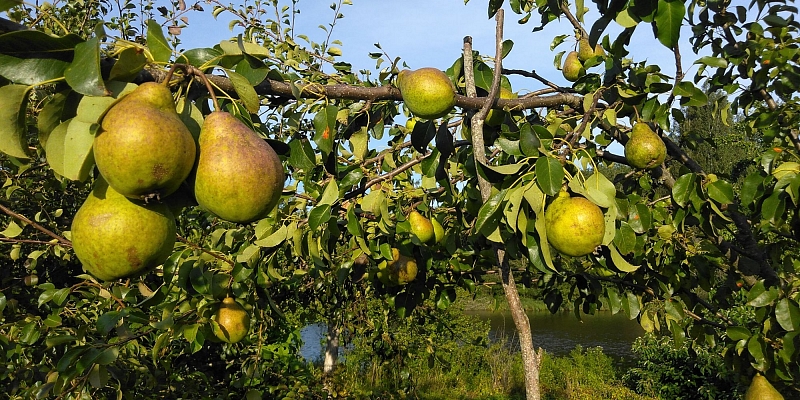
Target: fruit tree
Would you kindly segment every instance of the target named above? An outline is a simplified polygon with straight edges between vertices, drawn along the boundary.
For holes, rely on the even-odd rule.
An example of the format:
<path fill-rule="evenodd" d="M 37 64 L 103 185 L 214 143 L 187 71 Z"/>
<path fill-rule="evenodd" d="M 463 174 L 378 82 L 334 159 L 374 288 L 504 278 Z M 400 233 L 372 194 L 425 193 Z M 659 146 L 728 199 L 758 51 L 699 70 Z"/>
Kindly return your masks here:
<path fill-rule="evenodd" d="M 785 393 L 797 390 L 800 377 L 800 286 L 795 274 L 800 264 L 800 114 L 797 94 L 800 89 L 800 27 L 794 2 L 755 0 L 746 5 L 675 0 L 597 1 L 488 0 L 488 17 L 496 22 L 495 49 L 473 49 L 471 38 L 451 45 L 464 51 L 450 65 L 409 67 L 379 51 L 376 74 L 356 71 L 332 40 L 317 43 L 294 29 L 300 1 L 249 1 L 239 7 L 216 1 L 25 2 L 0 0 L 0 155 L 5 190 L 0 196 L 0 362 L 0 381 L 12 398 L 254 398 L 326 396 L 298 355 L 299 331 L 287 310 L 312 309 L 329 324 L 329 352 L 343 331 L 366 330 L 380 341 L 389 337 L 387 318 L 411 318 L 424 307 L 446 308 L 456 299 L 457 287 L 471 292 L 488 271 L 498 271 L 519 334 L 528 399 L 540 399 L 538 369 L 541 358 L 517 292 L 518 283 L 543 286 L 551 310 L 570 301 L 579 312 L 592 313 L 603 307 L 639 320 L 643 327 L 695 345 L 722 344 L 727 367 Z M 710 106 L 718 122 L 738 125 L 765 150 L 747 162 L 752 172 L 742 180 L 725 170 L 706 170 L 690 156 L 692 132 L 677 131 L 698 106 Z M 229 19 L 238 36 L 183 50 L 180 32 L 196 12 Z M 524 41 L 550 41 L 555 68 L 532 70 L 530 65 L 504 65 L 504 58 Z M 670 73 L 648 59 L 648 49 L 630 45 L 635 32 L 671 52 Z M 510 15 L 533 28 L 528 37 L 505 39 L 503 27 Z M 384 317 L 368 319 L 359 304 L 367 294 L 383 299 Z M 334 27 L 349 0 L 333 1 Z M 569 299 L 553 288 L 566 281 L 574 287 Z M 509 77 L 536 90 L 513 93 Z M 521 260 L 527 267 L 522 274 L 511 272 L 509 260 Z"/>

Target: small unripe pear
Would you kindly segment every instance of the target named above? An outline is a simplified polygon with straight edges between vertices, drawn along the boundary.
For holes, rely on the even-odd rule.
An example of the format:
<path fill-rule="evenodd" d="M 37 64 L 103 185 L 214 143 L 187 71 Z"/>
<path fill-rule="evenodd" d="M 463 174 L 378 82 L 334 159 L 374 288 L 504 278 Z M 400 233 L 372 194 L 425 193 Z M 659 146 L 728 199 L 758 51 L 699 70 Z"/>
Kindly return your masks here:
<path fill-rule="evenodd" d="M 586 61 L 591 58 L 597 56 L 601 56 L 605 54 L 605 52 L 601 45 L 598 42 L 593 49 L 590 44 L 588 38 L 584 37 L 579 40 L 578 45 L 578 58 L 582 61 Z"/>
<path fill-rule="evenodd" d="M 651 169 L 660 166 L 663 162 L 666 156 L 666 147 L 662 139 L 645 123 L 641 122 L 637 122 L 633 127 L 630 139 L 625 146 L 625 156 L 632 167 L 643 169 Z"/>
<path fill-rule="evenodd" d="M 585 70 L 579 58 L 577 51 L 571 51 L 567 56 L 564 62 L 562 69 L 562 73 L 565 79 L 571 82 L 575 82 L 576 81 L 585 74 Z"/>
<path fill-rule="evenodd" d="M 414 258 L 403 255 L 397 248 L 392 248 L 392 253 L 393 259 L 387 263 L 388 277 L 391 282 L 395 284 L 404 285 L 412 281 L 416 278 L 418 271 L 417 261 Z"/>
<path fill-rule="evenodd" d="M 247 335 L 250 325 L 250 317 L 246 310 L 231 297 L 226 297 L 222 302 L 218 311 L 213 317 L 216 322 L 216 326 L 212 325 L 215 336 L 221 340 L 228 343 L 235 343 L 240 341 Z"/>
<path fill-rule="evenodd" d="M 411 231 L 417 238 L 420 242 L 425 243 L 431 242 L 435 236 L 434 227 L 430 220 L 421 215 L 420 213 L 415 210 L 409 214 L 408 220 L 411 226 Z"/>
<path fill-rule="evenodd" d="M 490 109 L 485 120 L 485 124 L 491 126 L 497 126 L 501 124 L 505 118 L 506 112 L 501 110 Z M 510 90 L 504 87 L 500 87 L 499 94 L 499 98 L 504 99 L 512 99 L 517 98 L 517 95 Z"/>

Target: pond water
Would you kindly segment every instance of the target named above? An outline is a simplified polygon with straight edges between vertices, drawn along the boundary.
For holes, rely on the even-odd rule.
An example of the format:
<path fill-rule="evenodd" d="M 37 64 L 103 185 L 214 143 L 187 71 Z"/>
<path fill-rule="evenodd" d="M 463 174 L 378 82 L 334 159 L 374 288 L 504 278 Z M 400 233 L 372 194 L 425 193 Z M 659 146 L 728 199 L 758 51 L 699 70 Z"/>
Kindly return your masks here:
<path fill-rule="evenodd" d="M 582 315 L 579 321 L 572 312 L 560 312 L 553 315 L 546 311 L 528 313 L 533 334 L 534 346 L 543 348 L 547 353 L 559 356 L 566 355 L 578 345 L 587 348 L 599 346 L 603 348 L 603 352 L 623 365 L 632 359 L 631 347 L 633 340 L 645 333 L 636 320 L 629 320 L 622 312 L 614 315 L 609 312 L 598 312 L 594 315 Z M 509 313 L 485 311 L 470 311 L 466 313 L 491 322 L 490 339 L 494 340 L 505 338 L 510 346 L 518 349 L 518 341 L 513 321 Z M 326 333 L 326 325 L 322 323 L 309 324 L 300 331 L 303 343 L 300 354 L 308 361 L 320 360 L 323 352 L 322 341 Z"/>
<path fill-rule="evenodd" d="M 598 312 L 594 315 L 581 314 L 580 320 L 571 312 L 560 312 L 553 314 L 545 311 L 527 313 L 530 321 L 535 348 L 543 348 L 547 353 L 559 356 L 565 355 L 579 345 L 584 348 L 597 347 L 603 347 L 603 352 L 619 362 L 632 359 L 631 346 L 635 339 L 645 333 L 636 320 L 629 320 L 624 313 Z M 504 337 L 510 345 L 518 348 L 518 340 L 516 336 L 516 330 L 510 313 L 479 311 L 471 311 L 466 313 L 489 321 L 491 325 L 490 338 L 494 340 Z"/>

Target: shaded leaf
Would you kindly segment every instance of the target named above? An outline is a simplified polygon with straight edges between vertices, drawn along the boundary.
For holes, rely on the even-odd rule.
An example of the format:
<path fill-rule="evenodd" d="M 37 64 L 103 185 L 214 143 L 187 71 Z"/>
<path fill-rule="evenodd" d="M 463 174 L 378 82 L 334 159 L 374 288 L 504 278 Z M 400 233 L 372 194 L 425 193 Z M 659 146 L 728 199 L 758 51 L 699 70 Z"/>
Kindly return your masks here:
<path fill-rule="evenodd" d="M 14 157 L 21 158 L 28 158 L 27 139 L 26 140 L 27 131 L 25 123 L 25 117 L 28 101 L 29 86 L 19 85 L 7 85 L 0 88 L 0 151 Z"/>

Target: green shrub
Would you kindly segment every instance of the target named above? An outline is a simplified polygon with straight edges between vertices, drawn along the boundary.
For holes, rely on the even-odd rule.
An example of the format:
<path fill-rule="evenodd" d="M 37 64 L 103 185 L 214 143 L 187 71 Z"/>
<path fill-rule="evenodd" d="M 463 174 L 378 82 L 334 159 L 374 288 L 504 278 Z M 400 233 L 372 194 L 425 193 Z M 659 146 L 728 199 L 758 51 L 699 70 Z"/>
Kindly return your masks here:
<path fill-rule="evenodd" d="M 629 369 L 624 377 L 628 385 L 638 393 L 663 399 L 703 399 L 714 400 L 739 399 L 744 388 L 738 385 L 738 375 L 725 366 L 724 361 L 719 349 L 696 345 L 690 346 L 688 340 L 679 345 L 669 337 L 657 337 L 650 333 L 637 339 L 633 346 L 633 351 L 637 359 L 635 367 Z"/>

